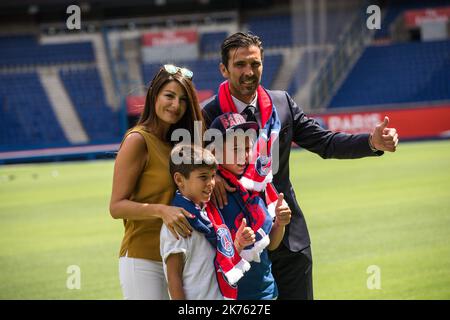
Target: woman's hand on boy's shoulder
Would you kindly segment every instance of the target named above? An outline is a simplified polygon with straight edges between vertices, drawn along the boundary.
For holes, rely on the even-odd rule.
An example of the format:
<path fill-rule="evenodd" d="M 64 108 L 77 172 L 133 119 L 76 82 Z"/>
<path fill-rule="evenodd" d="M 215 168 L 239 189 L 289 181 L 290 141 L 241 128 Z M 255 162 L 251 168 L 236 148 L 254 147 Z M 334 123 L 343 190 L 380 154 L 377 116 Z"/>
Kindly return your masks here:
<path fill-rule="evenodd" d="M 173 234 L 175 238 L 179 239 L 178 234 L 184 238 L 185 238 L 191 235 L 192 231 L 192 227 L 185 217 L 191 218 L 195 217 L 183 208 L 174 206 L 161 205 L 160 210 L 160 216 L 164 223 L 167 227 L 169 231 Z"/>

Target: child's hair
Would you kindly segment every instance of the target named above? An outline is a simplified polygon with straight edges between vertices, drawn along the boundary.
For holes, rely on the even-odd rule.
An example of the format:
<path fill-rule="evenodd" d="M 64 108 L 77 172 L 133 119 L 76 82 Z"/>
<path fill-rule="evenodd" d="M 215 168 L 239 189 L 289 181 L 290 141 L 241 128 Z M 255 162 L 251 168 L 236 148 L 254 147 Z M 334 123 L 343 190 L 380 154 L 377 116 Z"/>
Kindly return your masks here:
<path fill-rule="evenodd" d="M 213 170 L 217 170 L 217 161 L 213 154 L 208 150 L 201 147 L 197 145 L 189 144 L 178 144 L 172 149 L 170 159 L 170 173 L 173 179 L 175 173 L 178 172 L 182 174 L 185 178 L 189 178 L 191 172 L 197 169 L 203 168 L 207 168 Z"/>

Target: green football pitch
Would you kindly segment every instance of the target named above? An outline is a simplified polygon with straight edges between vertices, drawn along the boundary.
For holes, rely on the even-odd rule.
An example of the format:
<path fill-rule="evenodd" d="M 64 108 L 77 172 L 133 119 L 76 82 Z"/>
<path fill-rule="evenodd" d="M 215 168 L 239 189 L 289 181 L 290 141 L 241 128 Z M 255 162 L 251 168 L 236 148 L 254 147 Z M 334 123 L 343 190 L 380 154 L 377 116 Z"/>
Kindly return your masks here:
<path fill-rule="evenodd" d="M 316 299 L 450 299 L 450 140 L 429 142 L 402 143 L 395 154 L 386 154 L 382 157 L 356 160 L 323 160 L 309 152 L 296 150 L 291 153 L 291 178 L 299 201 L 306 217 L 311 237 L 314 260 L 314 294 Z M 112 177 L 113 161 L 79 162 L 0 166 L 0 299 L 122 299 L 118 276 L 118 251 L 123 233 L 122 221 L 111 219 L 108 209 Z M 72 286 L 78 283 L 73 279 L 79 279 L 80 289 Z"/>

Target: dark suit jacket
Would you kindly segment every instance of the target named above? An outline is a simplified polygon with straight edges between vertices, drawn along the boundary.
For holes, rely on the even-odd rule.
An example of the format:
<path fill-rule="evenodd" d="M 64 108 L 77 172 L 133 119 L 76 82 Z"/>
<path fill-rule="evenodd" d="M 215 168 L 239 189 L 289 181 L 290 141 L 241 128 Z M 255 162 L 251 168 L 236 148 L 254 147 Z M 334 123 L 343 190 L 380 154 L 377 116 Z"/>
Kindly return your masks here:
<path fill-rule="evenodd" d="M 273 182 L 278 192 L 282 192 L 292 212 L 291 222 L 286 228 L 283 243 L 292 251 L 296 252 L 310 246 L 310 238 L 304 216 L 297 202 L 295 194 L 289 178 L 289 159 L 292 142 L 325 158 L 351 159 L 384 154 L 380 151 L 374 154 L 368 143 L 369 134 L 361 134 L 355 135 L 340 133 L 334 133 L 321 127 L 315 120 L 307 117 L 304 113 L 285 91 L 275 91 L 267 90 L 275 106 L 281 122 L 281 129 L 279 137 L 279 166 L 278 171 L 274 176 Z M 203 103 L 203 114 L 208 128 L 211 123 L 221 112 L 216 95 Z"/>

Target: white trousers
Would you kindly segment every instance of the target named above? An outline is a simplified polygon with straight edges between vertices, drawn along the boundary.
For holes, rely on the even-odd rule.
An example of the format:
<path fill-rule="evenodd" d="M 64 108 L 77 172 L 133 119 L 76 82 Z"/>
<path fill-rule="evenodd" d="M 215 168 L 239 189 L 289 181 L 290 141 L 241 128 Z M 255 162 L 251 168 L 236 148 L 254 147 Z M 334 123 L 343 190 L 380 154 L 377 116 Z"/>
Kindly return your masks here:
<path fill-rule="evenodd" d="M 124 299 L 129 300 L 168 300 L 169 298 L 166 280 L 164 274 L 162 262 L 153 261 L 151 260 L 127 257 L 119 257 L 119 270 L 120 282 L 122 289 Z"/>

